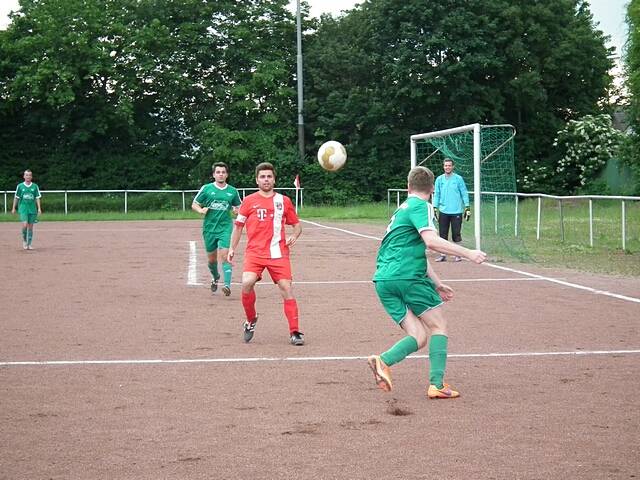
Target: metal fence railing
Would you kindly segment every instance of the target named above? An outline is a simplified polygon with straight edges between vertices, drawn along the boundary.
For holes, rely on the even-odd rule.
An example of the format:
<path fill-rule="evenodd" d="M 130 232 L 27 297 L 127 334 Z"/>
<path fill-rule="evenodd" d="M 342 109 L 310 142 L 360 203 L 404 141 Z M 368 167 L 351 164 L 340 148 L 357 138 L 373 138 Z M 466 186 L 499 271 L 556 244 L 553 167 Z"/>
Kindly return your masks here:
<path fill-rule="evenodd" d="M 77 211 L 83 208 L 83 201 L 90 206 L 91 202 L 87 202 L 87 196 L 94 196 L 109 200 L 111 205 L 125 213 L 129 212 L 133 199 L 137 199 L 133 204 L 142 208 L 146 205 L 160 204 L 172 209 L 176 208 L 185 211 L 191 207 L 192 199 L 199 190 L 114 190 L 99 189 L 95 190 L 41 190 L 44 199 L 51 196 L 61 196 L 60 205 L 60 211 L 66 215 L 75 210 Z M 275 191 L 285 192 L 294 191 L 290 198 L 294 201 L 296 210 L 303 205 L 303 190 L 291 187 L 279 188 Z M 12 206 L 15 190 L 5 191 L 3 193 L 3 210 L 6 215 Z M 241 198 L 259 189 L 255 188 L 237 188 Z"/>
<path fill-rule="evenodd" d="M 492 234 L 508 235 L 519 237 L 535 234 L 536 241 L 546 238 L 556 239 L 562 242 L 574 242 L 580 244 L 588 244 L 591 248 L 597 243 L 610 242 L 615 238 L 619 239 L 618 246 L 627 251 L 630 240 L 635 246 L 640 245 L 640 196 L 609 196 L 599 195 L 577 196 L 558 196 L 536 193 L 481 192 L 482 198 L 482 219 L 481 235 Z M 407 189 L 388 189 L 387 194 L 387 210 L 390 217 L 392 204 L 399 206 L 407 193 Z M 474 192 L 469 192 L 472 199 Z"/>

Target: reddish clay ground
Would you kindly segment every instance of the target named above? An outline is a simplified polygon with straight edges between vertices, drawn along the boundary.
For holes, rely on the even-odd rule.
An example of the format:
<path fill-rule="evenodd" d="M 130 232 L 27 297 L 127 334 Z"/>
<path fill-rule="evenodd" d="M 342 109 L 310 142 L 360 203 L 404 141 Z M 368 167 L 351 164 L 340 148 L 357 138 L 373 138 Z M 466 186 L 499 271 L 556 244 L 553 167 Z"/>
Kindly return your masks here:
<path fill-rule="evenodd" d="M 41 223 L 36 226 L 35 251 L 21 250 L 18 223 L 0 224 L 1 319 L 0 337 L 0 479 L 368 479 L 381 478 L 408 479 L 444 478 L 471 479 L 627 479 L 640 477 L 640 304 L 466 262 L 438 264 L 438 271 L 456 290 L 456 299 L 445 307 L 450 323 L 450 358 L 447 378 L 464 396 L 451 402 L 426 400 L 427 359 L 408 359 L 393 369 L 395 391 L 388 395 L 376 389 L 363 357 L 383 351 L 402 336 L 381 309 L 370 283 L 378 241 L 307 225 L 293 256 L 296 289 L 307 346 L 290 347 L 279 295 L 268 281 L 258 287 L 259 322 L 254 341 L 245 345 L 241 339 L 242 310 L 236 285 L 230 298 L 209 293 L 198 222 Z M 514 268 L 636 298 L 640 297 L 640 280 L 552 271 L 519 265 Z M 198 240 L 198 286 L 187 286 L 189 240 Z M 124 360 L 120 363 L 19 365 L 7 362 Z M 345 229 L 379 237 L 383 228 L 364 225 L 339 225 Z M 203 361 L 191 363 L 133 363 L 151 359 Z M 550 352 L 582 352 L 586 355 L 554 355 Z M 233 277 L 240 279 L 241 256 Z"/>

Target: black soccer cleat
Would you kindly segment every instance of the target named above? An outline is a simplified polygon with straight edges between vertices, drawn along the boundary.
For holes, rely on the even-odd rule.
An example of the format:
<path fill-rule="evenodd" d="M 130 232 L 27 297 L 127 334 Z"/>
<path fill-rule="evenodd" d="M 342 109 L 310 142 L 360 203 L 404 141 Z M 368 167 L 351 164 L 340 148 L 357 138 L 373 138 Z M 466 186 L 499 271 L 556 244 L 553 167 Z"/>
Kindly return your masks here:
<path fill-rule="evenodd" d="M 252 322 L 246 321 L 243 326 L 243 334 L 244 342 L 247 343 L 251 341 L 254 335 L 254 333 L 257 321 L 257 316 Z"/>
<path fill-rule="evenodd" d="M 218 287 L 217 282 L 218 284 L 218 280 L 212 278 L 210 288 L 212 293 L 214 293 L 217 291 Z"/>
<path fill-rule="evenodd" d="M 303 346 L 305 342 L 304 340 L 304 336 L 301 332 L 295 331 L 291 334 L 290 339 L 290 343 L 295 346 Z"/>

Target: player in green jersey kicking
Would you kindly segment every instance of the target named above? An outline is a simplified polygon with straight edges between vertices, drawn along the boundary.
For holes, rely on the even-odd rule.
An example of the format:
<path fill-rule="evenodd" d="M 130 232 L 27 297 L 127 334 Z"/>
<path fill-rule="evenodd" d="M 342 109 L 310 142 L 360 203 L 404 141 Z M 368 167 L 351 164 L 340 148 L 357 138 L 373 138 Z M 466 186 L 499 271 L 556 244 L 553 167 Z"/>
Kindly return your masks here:
<path fill-rule="evenodd" d="M 212 276 L 211 291 L 215 293 L 220 276 L 218 264 L 222 266 L 223 276 L 223 284 L 222 291 L 226 297 L 231 295 L 232 264 L 227 261 L 227 256 L 233 226 L 231 212 L 236 214 L 241 201 L 237 190 L 226 183 L 229 173 L 229 168 L 224 162 L 218 162 L 213 165 L 212 170 L 214 182 L 202 186 L 192 202 L 192 210 L 205 215 L 202 229 L 204 242 L 208 258 L 208 267 Z"/>
<path fill-rule="evenodd" d="M 441 238 L 434 223 L 434 208 L 428 201 L 434 189 L 434 174 L 426 167 L 414 167 L 408 175 L 408 198 L 394 213 L 387 228 L 378 252 L 376 271 L 373 278 L 377 295 L 383 306 L 394 322 L 404 330 L 407 335 L 382 354 L 370 356 L 368 362 L 379 388 L 387 392 L 392 390 L 390 367 L 428 344 L 430 368 L 427 395 L 429 399 L 458 397 L 459 393 L 444 382 L 448 343 L 447 324 L 441 306 L 453 297 L 453 290 L 442 282 L 427 261 L 426 248 L 445 254 L 457 255 L 479 264 L 486 260 L 486 254 L 479 250 L 471 250 Z"/>
<path fill-rule="evenodd" d="M 34 224 L 37 223 L 37 216 L 42 213 L 40 200 L 41 196 L 38 185 L 32 182 L 32 174 L 31 170 L 26 170 L 23 175 L 24 181 L 17 186 L 11 212 L 15 214 L 17 206 L 22 228 L 23 249 L 32 251 L 33 231 Z"/>

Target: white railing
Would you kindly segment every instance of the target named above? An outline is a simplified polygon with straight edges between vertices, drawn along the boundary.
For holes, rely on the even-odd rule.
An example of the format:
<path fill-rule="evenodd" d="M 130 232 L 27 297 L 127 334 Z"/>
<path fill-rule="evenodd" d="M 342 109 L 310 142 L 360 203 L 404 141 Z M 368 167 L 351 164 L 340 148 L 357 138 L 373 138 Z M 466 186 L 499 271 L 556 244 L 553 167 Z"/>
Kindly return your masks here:
<path fill-rule="evenodd" d="M 126 214 L 129 210 L 129 194 L 142 193 L 165 194 L 181 194 L 181 203 L 183 212 L 190 208 L 192 201 L 187 202 L 187 195 L 191 193 L 193 197 L 200 190 L 140 190 L 136 189 L 126 190 L 109 190 L 100 189 L 96 190 L 40 190 L 44 197 L 48 194 L 64 194 L 64 213 L 66 216 L 69 212 L 69 196 L 75 194 L 123 194 L 123 212 Z M 296 209 L 303 206 L 303 188 L 297 189 L 293 187 L 278 188 L 275 191 L 286 191 L 295 190 L 295 196 L 293 198 Z M 7 214 L 12 203 L 15 194 L 15 190 L 5 190 L 3 195 L 4 199 L 4 213 Z M 258 188 L 237 188 L 242 199 L 247 195 L 259 189 Z"/>
<path fill-rule="evenodd" d="M 594 201 L 620 201 L 620 228 L 621 246 L 624 251 L 627 247 L 628 233 L 627 202 L 640 202 L 640 196 L 614 196 L 596 195 L 574 196 L 557 196 L 538 193 L 527 194 L 523 193 L 493 192 L 481 192 L 483 198 L 493 196 L 494 207 L 493 212 L 493 222 L 494 232 L 498 233 L 500 224 L 498 207 L 501 200 L 512 197 L 514 201 L 513 220 L 514 236 L 519 237 L 519 198 L 537 198 L 536 221 L 536 241 L 541 239 L 542 231 L 543 207 L 542 202 L 544 198 L 557 201 L 560 235 L 561 241 L 565 242 L 565 225 L 564 208 L 567 202 L 577 200 L 588 201 L 589 246 L 594 247 L 594 217 L 593 213 Z M 395 196 L 396 209 L 407 194 L 407 189 L 387 189 L 387 207 L 388 217 L 391 213 L 392 197 Z M 634 231 L 640 230 L 640 218 L 638 221 L 633 223 Z M 471 197 L 473 198 L 473 192 L 469 192 Z"/>

